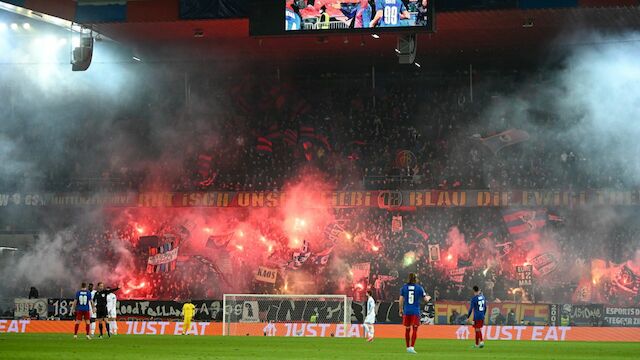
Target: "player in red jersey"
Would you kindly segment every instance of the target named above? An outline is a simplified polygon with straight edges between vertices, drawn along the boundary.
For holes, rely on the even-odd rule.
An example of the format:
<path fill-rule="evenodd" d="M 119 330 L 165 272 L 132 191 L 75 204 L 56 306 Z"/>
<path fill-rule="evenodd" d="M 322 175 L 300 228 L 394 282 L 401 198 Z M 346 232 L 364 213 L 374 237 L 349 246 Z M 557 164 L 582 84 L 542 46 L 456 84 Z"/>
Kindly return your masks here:
<path fill-rule="evenodd" d="M 77 338 L 77 334 L 79 329 L 80 322 L 84 320 L 86 327 L 86 335 L 87 339 L 91 339 L 89 334 L 90 330 L 90 323 L 92 304 L 91 292 L 87 289 L 87 285 L 83 282 L 80 290 L 76 292 L 75 298 L 71 306 L 70 314 L 76 313 L 75 318 L 76 318 L 74 332 L 74 338 Z"/>

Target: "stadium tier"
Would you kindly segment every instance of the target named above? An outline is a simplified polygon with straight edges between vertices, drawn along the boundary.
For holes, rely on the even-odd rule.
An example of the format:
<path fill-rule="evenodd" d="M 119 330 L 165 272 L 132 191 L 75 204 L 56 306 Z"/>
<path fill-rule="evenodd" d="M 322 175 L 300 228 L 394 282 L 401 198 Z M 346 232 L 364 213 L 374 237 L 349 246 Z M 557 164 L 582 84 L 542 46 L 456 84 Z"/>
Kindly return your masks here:
<path fill-rule="evenodd" d="M 103 353 L 122 359 L 244 358 L 291 359 L 394 358 L 404 353 L 415 357 L 522 359 L 550 358 L 627 359 L 640 350 L 640 105 L 640 4 L 637 0 L 503 0 L 481 1 L 385 0 L 255 0 L 64 1 L 0 0 L 0 345 L 0 359 L 71 359 Z"/>

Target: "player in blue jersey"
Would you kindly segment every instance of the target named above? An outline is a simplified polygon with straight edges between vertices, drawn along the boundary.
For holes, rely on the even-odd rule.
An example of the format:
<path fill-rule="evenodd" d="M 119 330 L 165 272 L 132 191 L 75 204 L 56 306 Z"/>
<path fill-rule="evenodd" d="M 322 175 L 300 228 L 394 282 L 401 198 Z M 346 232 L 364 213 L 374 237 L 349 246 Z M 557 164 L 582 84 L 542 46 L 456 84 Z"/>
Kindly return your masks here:
<path fill-rule="evenodd" d="M 289 31 L 292 30 L 300 30 L 301 24 L 301 20 L 300 16 L 294 11 L 293 6 L 294 0 L 286 0 L 285 17 L 285 30 Z"/>
<path fill-rule="evenodd" d="M 375 17 L 371 20 L 370 27 L 372 28 L 376 26 L 385 27 L 390 27 L 401 26 L 400 21 L 402 19 L 409 19 L 410 15 L 402 0 L 376 0 L 376 12 Z"/>
<path fill-rule="evenodd" d="M 422 286 L 417 284 L 417 277 L 415 273 L 410 273 L 406 284 L 401 289 L 399 301 L 399 314 L 403 319 L 403 324 L 405 327 L 405 336 L 407 351 L 409 353 L 415 354 L 416 352 L 414 348 L 417 337 L 418 328 L 420 324 L 421 304 L 421 300 L 426 300 L 426 293 Z M 413 333 L 411 336 L 411 328 L 413 328 Z"/>
<path fill-rule="evenodd" d="M 90 322 L 92 306 L 92 299 L 91 292 L 87 289 L 87 285 L 83 282 L 81 285 L 81 289 L 77 291 L 73 302 L 70 309 L 71 314 L 76 313 L 76 318 L 74 332 L 74 338 L 77 338 L 78 331 L 80 322 L 84 320 L 86 327 L 86 335 L 87 339 L 91 339 L 89 335 L 90 329 Z"/>
<path fill-rule="evenodd" d="M 480 290 L 478 286 L 474 286 L 473 289 L 474 293 L 474 297 L 471 299 L 470 306 L 468 313 L 468 319 L 473 311 L 474 317 L 474 322 L 473 326 L 475 330 L 475 348 L 483 348 L 484 344 L 483 337 L 481 332 L 484 322 L 486 310 L 488 305 L 486 299 Z"/>

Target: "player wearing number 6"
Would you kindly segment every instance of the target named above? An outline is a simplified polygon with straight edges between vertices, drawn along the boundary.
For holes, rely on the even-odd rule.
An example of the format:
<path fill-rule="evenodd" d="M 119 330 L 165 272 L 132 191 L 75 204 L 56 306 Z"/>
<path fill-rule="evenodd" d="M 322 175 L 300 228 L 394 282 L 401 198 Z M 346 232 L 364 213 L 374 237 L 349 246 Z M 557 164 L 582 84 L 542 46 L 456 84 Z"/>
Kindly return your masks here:
<path fill-rule="evenodd" d="M 482 333 L 481 331 L 483 326 L 487 305 L 486 299 L 480 290 L 478 286 L 473 286 L 474 296 L 471 300 L 471 305 L 468 312 L 468 319 L 473 311 L 474 317 L 474 322 L 473 326 L 475 330 L 475 348 L 484 348 L 484 343 Z"/>
<path fill-rule="evenodd" d="M 76 318 L 74 332 L 74 338 L 77 338 L 77 334 L 79 329 L 79 325 L 81 321 L 84 321 L 86 326 L 86 335 L 87 339 L 91 339 L 89 335 L 90 329 L 90 322 L 92 306 L 91 304 L 92 302 L 91 292 L 87 289 L 87 285 L 83 282 L 80 290 L 76 292 L 75 298 L 71 306 L 70 312 L 71 314 L 76 313 Z"/>
<path fill-rule="evenodd" d="M 403 324 L 405 327 L 405 336 L 407 351 L 409 353 L 415 354 L 416 352 L 414 348 L 417 337 L 417 333 L 420 322 L 421 305 L 420 303 L 423 298 L 426 302 L 426 293 L 422 286 L 417 284 L 417 277 L 415 273 L 410 273 L 406 284 L 401 289 L 399 301 L 399 314 L 403 319 Z M 411 328 L 413 328 L 413 333 L 411 336 Z"/>

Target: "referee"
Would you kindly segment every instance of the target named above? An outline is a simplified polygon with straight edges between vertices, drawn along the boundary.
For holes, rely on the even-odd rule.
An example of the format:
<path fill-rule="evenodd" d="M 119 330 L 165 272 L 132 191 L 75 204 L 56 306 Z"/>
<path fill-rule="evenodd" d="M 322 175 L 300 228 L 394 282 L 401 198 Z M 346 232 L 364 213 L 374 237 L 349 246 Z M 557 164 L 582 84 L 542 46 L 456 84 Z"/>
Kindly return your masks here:
<path fill-rule="evenodd" d="M 98 325 L 100 333 L 99 338 L 103 338 L 103 324 L 105 325 L 108 337 L 111 337 L 109 323 L 105 320 L 108 318 L 107 303 L 107 295 L 114 292 L 120 288 L 110 289 L 105 289 L 103 282 L 99 282 L 97 286 L 97 291 L 94 298 L 96 310 L 96 318 Z"/>

